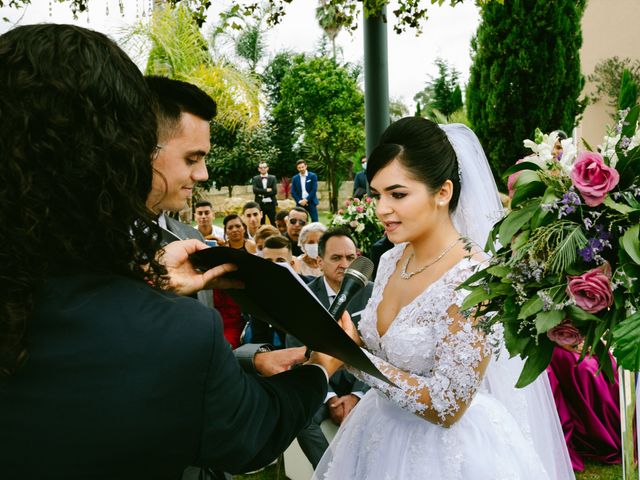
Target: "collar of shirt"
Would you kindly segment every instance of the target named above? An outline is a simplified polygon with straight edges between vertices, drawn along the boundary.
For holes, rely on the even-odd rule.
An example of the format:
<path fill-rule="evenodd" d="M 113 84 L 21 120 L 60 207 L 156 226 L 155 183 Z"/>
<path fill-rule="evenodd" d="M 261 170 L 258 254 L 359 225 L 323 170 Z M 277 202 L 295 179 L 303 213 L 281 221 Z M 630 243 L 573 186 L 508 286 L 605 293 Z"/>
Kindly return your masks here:
<path fill-rule="evenodd" d="M 327 295 L 329 299 L 329 303 L 331 304 L 335 298 L 337 294 L 328 283 L 325 277 L 323 275 L 322 277 Z"/>

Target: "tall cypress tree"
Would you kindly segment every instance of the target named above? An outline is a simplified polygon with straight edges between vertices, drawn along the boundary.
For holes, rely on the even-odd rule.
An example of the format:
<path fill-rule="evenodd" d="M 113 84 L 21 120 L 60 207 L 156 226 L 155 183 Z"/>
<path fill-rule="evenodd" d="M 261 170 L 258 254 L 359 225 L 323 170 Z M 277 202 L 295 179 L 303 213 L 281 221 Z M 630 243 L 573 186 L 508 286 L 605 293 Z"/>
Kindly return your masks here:
<path fill-rule="evenodd" d="M 489 2 L 481 9 L 482 22 L 472 43 L 473 59 L 467 91 L 468 116 L 486 152 L 497 180 L 503 171 L 525 155 L 522 140 L 532 138 L 537 127 L 544 131 L 560 129 L 570 132 L 585 107 L 579 98 L 584 82 L 580 69 L 579 49 L 582 43 L 581 22 L 586 0 L 511 0 L 503 3 Z"/>

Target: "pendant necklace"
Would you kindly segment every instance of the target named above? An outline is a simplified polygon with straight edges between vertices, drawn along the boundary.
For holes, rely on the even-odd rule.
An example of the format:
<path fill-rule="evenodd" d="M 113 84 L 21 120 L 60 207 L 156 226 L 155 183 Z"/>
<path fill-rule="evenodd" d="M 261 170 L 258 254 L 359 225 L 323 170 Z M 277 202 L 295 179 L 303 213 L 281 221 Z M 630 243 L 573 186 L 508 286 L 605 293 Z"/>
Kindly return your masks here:
<path fill-rule="evenodd" d="M 431 266 L 436 263 L 446 255 L 460 240 L 460 238 L 458 238 L 444 250 L 440 254 L 439 256 L 429 263 L 412 272 L 407 272 L 407 268 L 410 261 L 414 256 L 414 252 L 412 252 L 404 263 L 400 276 L 402 279 L 407 280 L 418 274 L 422 272 L 427 268 Z"/>

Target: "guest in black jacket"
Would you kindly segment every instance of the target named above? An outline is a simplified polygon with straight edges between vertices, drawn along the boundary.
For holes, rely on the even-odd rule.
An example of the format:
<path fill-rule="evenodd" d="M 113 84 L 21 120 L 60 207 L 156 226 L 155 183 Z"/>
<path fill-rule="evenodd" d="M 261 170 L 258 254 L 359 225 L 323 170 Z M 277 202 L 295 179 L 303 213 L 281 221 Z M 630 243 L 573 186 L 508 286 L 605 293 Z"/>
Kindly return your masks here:
<path fill-rule="evenodd" d="M 226 285 L 222 275 L 234 268 L 227 264 L 198 275 L 188 263 L 188 254 L 206 246 L 196 240 L 173 242 L 157 256 L 162 240 L 155 214 L 145 206 L 152 182 L 152 154 L 158 146 L 152 98 L 136 66 L 107 36 L 77 27 L 61 25 L 19 26 L 0 37 L 0 216 L 13 222 L 0 232 L 0 479 L 177 479 L 189 463 L 237 473 L 267 464 L 283 450 L 323 401 L 327 391 L 326 370 L 331 375 L 341 363 L 327 356 L 314 353 L 308 365 L 266 379 L 244 374 L 223 338 L 219 314 L 191 298 L 175 295 Z"/>

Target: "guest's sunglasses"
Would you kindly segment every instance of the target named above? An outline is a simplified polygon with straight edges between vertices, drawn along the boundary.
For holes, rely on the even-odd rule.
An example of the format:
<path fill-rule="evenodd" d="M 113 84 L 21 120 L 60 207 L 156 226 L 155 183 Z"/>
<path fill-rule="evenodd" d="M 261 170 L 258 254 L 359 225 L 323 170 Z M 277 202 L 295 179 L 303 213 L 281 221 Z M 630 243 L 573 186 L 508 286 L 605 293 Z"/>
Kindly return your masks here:
<path fill-rule="evenodd" d="M 307 222 L 304 220 L 292 218 L 288 221 L 293 225 L 300 224 L 301 226 L 305 226 Z"/>

